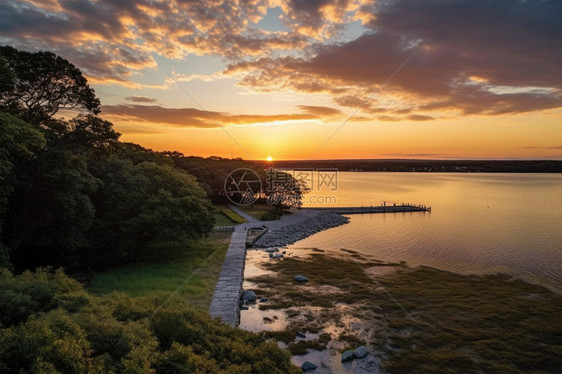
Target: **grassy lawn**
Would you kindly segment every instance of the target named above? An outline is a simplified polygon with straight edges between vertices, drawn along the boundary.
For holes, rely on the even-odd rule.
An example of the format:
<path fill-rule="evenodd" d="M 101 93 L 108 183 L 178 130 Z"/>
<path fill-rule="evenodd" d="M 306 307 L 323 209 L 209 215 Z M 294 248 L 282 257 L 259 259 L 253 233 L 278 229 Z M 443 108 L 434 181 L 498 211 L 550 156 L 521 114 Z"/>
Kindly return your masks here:
<path fill-rule="evenodd" d="M 215 205 L 214 218 L 215 216 L 215 226 L 231 226 L 247 222 L 245 219 L 237 214 L 233 211 L 226 205 Z"/>
<path fill-rule="evenodd" d="M 210 237 L 196 242 L 182 254 L 169 259 L 147 263 L 134 264 L 98 273 L 94 276 L 89 291 L 95 294 L 103 294 L 115 291 L 123 292 L 135 297 L 150 296 L 160 292 L 172 292 L 179 289 L 176 297 L 184 300 L 192 307 L 202 310 L 207 310 L 211 302 L 215 286 L 219 276 L 230 239 L 230 233 L 213 233 Z"/>
<path fill-rule="evenodd" d="M 239 206 L 239 208 L 246 213 L 259 220 L 273 220 L 281 218 L 273 213 L 276 213 L 274 206 L 267 204 L 253 204 L 245 206 Z M 286 211 L 283 213 L 288 214 Z"/>

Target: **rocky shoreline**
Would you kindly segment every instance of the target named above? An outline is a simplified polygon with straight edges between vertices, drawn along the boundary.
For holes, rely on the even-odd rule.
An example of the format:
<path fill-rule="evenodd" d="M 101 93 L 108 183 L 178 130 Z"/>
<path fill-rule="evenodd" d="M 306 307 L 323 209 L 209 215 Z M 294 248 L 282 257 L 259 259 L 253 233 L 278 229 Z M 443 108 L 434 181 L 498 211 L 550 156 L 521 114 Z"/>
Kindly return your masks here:
<path fill-rule="evenodd" d="M 253 248 L 263 248 L 289 245 L 299 240 L 303 239 L 316 233 L 330 228 L 339 226 L 348 223 L 349 218 L 333 212 L 319 212 L 319 213 L 301 222 L 281 227 L 278 229 L 271 229 L 264 235 L 254 243 Z"/>

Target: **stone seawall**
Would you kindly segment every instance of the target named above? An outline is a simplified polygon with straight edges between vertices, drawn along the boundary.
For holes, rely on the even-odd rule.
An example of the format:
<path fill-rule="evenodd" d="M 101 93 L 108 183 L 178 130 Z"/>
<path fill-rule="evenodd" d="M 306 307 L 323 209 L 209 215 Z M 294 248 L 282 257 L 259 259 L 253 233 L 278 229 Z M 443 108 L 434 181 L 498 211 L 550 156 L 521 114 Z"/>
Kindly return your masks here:
<path fill-rule="evenodd" d="M 271 229 L 264 235 L 254 243 L 253 247 L 258 248 L 263 248 L 288 245 L 321 231 L 348 223 L 349 218 L 332 212 L 319 212 L 319 213 L 301 222 L 281 227 L 277 229 Z"/>

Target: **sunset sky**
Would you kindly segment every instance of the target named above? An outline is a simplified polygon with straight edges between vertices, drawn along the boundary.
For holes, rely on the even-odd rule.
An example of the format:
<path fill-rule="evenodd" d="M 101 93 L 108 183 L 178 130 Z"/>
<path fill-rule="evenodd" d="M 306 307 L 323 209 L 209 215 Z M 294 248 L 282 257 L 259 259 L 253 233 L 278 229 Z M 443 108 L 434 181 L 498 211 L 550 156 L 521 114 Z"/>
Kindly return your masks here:
<path fill-rule="evenodd" d="M 102 117 L 112 122 L 124 141 L 131 141 L 156 150 L 177 150 L 187 155 L 287 159 L 364 158 L 531 158 L 562 159 L 562 0 L 425 0 L 292 0 L 174 1 L 140 0 L 3 0 L 0 4 L 0 43 L 29 51 L 50 50 L 68 59 L 83 71 L 102 102 Z"/>

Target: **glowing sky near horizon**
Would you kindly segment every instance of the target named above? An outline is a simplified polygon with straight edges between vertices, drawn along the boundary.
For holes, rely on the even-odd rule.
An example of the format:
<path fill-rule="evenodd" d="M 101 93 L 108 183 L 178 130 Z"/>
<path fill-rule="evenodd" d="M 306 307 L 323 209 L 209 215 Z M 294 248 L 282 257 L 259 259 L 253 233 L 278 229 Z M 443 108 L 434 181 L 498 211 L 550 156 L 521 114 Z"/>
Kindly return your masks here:
<path fill-rule="evenodd" d="M 488 0 L 293 0 L 158 1 L 62 0 L 10 0 L 0 3 L 0 43 L 24 50 L 51 50 L 72 62 L 82 70 L 102 102 L 102 117 L 113 122 L 123 141 L 131 141 L 156 150 L 176 150 L 188 155 L 285 159 L 358 158 L 441 158 L 562 159 L 562 2 L 555 0 L 540 1 Z"/>

